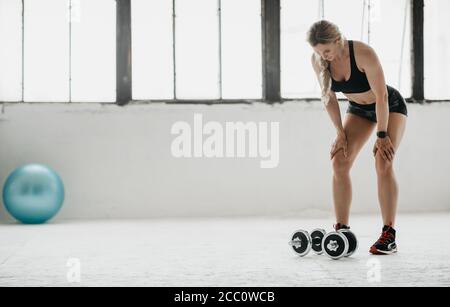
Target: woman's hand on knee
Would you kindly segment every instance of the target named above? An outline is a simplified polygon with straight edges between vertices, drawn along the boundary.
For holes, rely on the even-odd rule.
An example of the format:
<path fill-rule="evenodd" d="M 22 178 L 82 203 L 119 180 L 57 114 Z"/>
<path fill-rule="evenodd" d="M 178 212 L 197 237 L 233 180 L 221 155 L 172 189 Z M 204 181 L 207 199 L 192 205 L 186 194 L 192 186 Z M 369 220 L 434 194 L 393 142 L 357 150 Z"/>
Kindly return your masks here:
<path fill-rule="evenodd" d="M 389 136 L 384 137 L 386 138 L 377 138 L 377 140 L 374 146 L 373 151 L 374 157 L 376 156 L 377 152 L 380 152 L 381 157 L 386 161 L 392 162 L 393 160 L 395 155 L 395 151 L 394 146 Z"/>
<path fill-rule="evenodd" d="M 332 160 L 335 155 L 341 150 L 343 150 L 344 156 L 346 159 L 347 157 L 347 152 L 348 148 L 347 139 L 345 132 L 342 132 L 338 134 L 333 144 L 332 145 L 330 153 L 330 159 Z"/>

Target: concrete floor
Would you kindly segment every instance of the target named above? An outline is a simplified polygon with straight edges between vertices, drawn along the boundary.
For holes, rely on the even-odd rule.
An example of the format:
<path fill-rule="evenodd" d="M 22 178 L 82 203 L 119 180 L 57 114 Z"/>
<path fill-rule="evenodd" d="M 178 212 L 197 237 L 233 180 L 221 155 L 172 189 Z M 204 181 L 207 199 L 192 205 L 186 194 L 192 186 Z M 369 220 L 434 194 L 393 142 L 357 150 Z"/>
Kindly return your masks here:
<path fill-rule="evenodd" d="M 319 226 L 331 229 L 333 222 L 327 219 L 275 218 L 198 219 L 95 221 L 64 221 L 38 226 L 11 224 L 0 224 L 0 286 L 243 286 L 402 286 L 450 286 L 450 213 L 437 214 L 401 215 L 398 221 L 398 235 L 399 253 L 392 256 L 372 256 L 368 254 L 369 247 L 378 237 L 380 230 L 379 216 L 353 216 L 352 229 L 359 237 L 360 247 L 353 257 L 337 261 L 311 254 L 304 258 L 298 258 L 287 244 L 293 231 L 302 228 L 309 230 Z"/>

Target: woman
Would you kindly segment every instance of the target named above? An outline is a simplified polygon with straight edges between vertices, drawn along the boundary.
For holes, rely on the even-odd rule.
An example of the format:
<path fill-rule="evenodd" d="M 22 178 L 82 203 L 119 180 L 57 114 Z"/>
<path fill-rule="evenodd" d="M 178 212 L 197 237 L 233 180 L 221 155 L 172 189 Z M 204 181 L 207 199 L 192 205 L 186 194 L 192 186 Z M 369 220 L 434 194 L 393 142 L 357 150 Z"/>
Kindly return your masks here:
<path fill-rule="evenodd" d="M 349 229 L 349 218 L 352 195 L 352 188 L 350 176 L 350 170 L 359 152 L 376 128 L 377 132 L 377 139 L 373 149 L 378 186 L 378 196 L 384 225 L 381 236 L 370 249 L 371 254 L 391 254 L 397 252 L 395 223 L 398 195 L 398 187 L 393 168 L 395 155 L 404 134 L 408 114 L 405 100 L 397 90 L 386 85 L 383 70 L 375 51 L 363 42 L 347 40 L 342 35 L 337 26 L 327 20 L 322 20 L 313 24 L 308 33 L 308 41 L 313 48 L 312 65 L 320 83 L 322 94 L 322 100 L 331 119 L 336 129 L 337 135 L 330 152 L 333 170 L 333 197 L 337 223 L 335 229 Z M 349 101 L 349 106 L 342 124 L 336 92 L 342 92 Z"/>

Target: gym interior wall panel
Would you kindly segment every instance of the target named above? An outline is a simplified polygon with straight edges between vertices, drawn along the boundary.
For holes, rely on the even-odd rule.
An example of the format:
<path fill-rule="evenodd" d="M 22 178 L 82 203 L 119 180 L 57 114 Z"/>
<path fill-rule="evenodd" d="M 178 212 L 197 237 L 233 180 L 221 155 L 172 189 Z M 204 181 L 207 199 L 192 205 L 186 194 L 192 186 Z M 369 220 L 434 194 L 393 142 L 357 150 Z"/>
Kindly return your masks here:
<path fill-rule="evenodd" d="M 332 167 L 329 157 L 330 145 L 336 133 L 320 101 L 307 103 L 287 102 L 282 104 L 224 105 L 172 105 L 148 104 L 131 106 L 124 108 L 116 105 L 84 104 L 12 104 L 4 106 L 4 112 L 0 112 L 0 155 L 2 162 L 0 169 L 0 181 L 4 182 L 9 174 L 19 166 L 35 160 L 47 165 L 59 173 L 68 192 L 63 208 L 57 219 L 108 219 L 174 217 L 203 217 L 270 216 L 279 215 L 284 217 L 301 216 L 332 218 Z M 450 168 L 450 139 L 447 134 L 450 129 L 450 121 L 442 120 L 450 115 L 450 103 L 433 103 L 429 104 L 409 104 L 409 110 L 412 120 L 408 122 L 407 132 L 396 155 L 395 169 L 400 188 L 399 209 L 402 213 L 450 211 L 450 195 L 448 187 Z M 271 158 L 260 155 L 254 158 L 177 158 L 171 154 L 171 147 L 177 136 L 170 133 L 175 123 L 184 121 L 193 126 L 195 113 L 203 114 L 203 123 L 216 122 L 223 127 L 229 122 L 279 122 L 279 136 L 277 142 L 276 156 L 271 152 Z M 362 149 L 352 170 L 354 194 L 353 213 L 378 213 L 377 180 L 372 149 L 376 136 L 372 133 L 370 139 Z M 261 163 L 270 159 L 278 163 L 275 168 L 261 168 Z M 0 221 L 5 221 L 8 215 L 0 201 Z"/>
<path fill-rule="evenodd" d="M 222 40 L 222 94 L 224 99 L 262 99 L 262 77 L 261 18 L 261 0 L 248 0 L 244 1 L 236 0 L 221 0 Z"/>
<path fill-rule="evenodd" d="M 0 0 L 0 101 L 22 101 L 22 2 L 15 0 Z"/>
<path fill-rule="evenodd" d="M 176 84 L 177 99 L 219 99 L 219 35 L 218 2 L 209 0 L 178 0 L 175 7 L 176 11 Z"/>
<path fill-rule="evenodd" d="M 436 99 L 441 100 L 446 99 L 450 99 L 450 90 L 448 74 L 450 70 L 450 33 L 448 29 L 450 29 L 450 1 L 446 0 L 425 0 L 425 14 L 424 18 L 425 22 L 424 37 L 425 48 L 424 52 L 425 68 L 425 97 L 428 99 Z"/>
<path fill-rule="evenodd" d="M 59 0 L 25 0 L 24 23 L 24 101 L 31 101 L 65 102 L 69 101 L 69 9 L 68 2 Z"/>
<path fill-rule="evenodd" d="M 403 96 L 406 98 L 411 96 L 411 43 L 410 0 L 404 0 L 392 1 L 390 0 L 371 0 L 371 6 L 372 16 L 370 19 L 370 44 L 375 50 L 383 67 L 386 83 L 400 90 Z"/>
<path fill-rule="evenodd" d="M 314 51 L 307 41 L 307 31 L 312 24 L 319 19 L 320 15 L 319 8 L 319 1 L 315 0 L 306 0 L 302 1 L 292 0 L 281 0 L 281 94 L 283 98 L 305 98 L 320 97 L 320 90 L 316 76 L 311 65 L 311 56 Z"/>
<path fill-rule="evenodd" d="M 173 8 L 172 1 L 162 0 L 133 0 L 131 4 L 132 14 L 132 51 L 133 65 L 132 69 L 133 87 L 133 99 L 174 99 L 174 77 L 173 44 Z"/>
<path fill-rule="evenodd" d="M 72 0 L 71 19 L 71 101 L 94 102 L 114 102 L 116 99 L 116 0 Z"/>

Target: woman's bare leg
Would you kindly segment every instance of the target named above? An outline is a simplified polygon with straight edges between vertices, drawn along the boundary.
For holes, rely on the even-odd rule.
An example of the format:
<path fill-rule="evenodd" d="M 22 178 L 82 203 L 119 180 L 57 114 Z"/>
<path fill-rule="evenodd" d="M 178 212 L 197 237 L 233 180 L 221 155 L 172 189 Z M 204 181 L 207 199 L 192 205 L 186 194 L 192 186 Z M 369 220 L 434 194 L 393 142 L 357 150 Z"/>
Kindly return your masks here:
<path fill-rule="evenodd" d="M 345 158 L 342 150 L 337 153 L 332 160 L 333 172 L 333 194 L 336 222 L 346 225 L 349 225 L 349 219 L 352 196 L 352 187 L 350 175 L 351 168 L 358 154 L 373 132 L 376 124 L 368 120 L 353 114 L 347 113 L 345 117 L 343 126 L 346 134 L 348 147 L 348 157 Z"/>
<path fill-rule="evenodd" d="M 395 226 L 397 206 L 399 190 L 393 167 L 393 162 L 396 160 L 390 162 L 383 159 L 378 151 L 375 157 L 375 162 L 377 175 L 378 191 L 378 195 L 383 221 L 384 225 L 388 225 Z M 393 144 L 396 151 L 398 149 L 404 134 L 406 126 L 407 117 L 399 113 L 390 113 L 388 128 L 388 134 Z"/>

